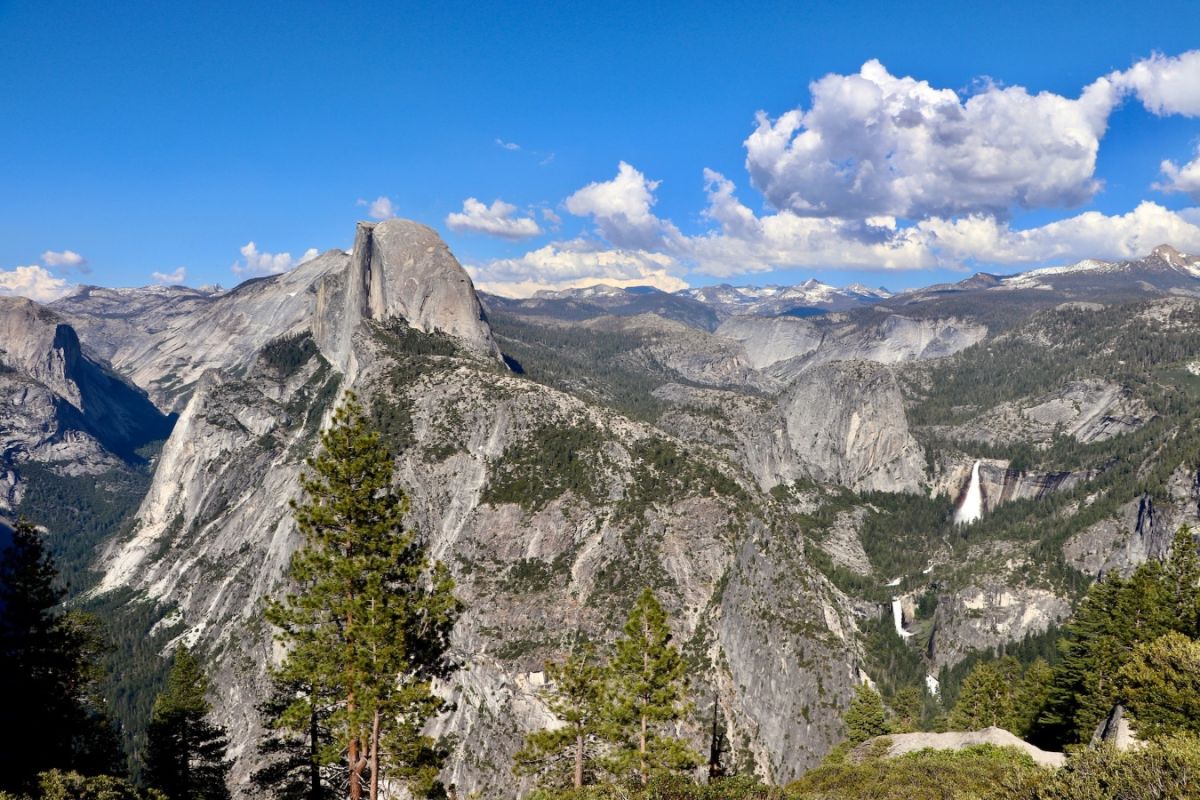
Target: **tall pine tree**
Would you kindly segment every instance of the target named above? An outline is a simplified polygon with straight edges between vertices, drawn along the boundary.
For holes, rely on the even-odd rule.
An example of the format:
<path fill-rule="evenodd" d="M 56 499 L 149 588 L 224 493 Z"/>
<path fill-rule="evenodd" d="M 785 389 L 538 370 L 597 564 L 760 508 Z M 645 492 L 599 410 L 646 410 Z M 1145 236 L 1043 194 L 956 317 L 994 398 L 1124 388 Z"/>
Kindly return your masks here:
<path fill-rule="evenodd" d="M 686 698 L 686 663 L 672 643 L 666 613 L 651 589 L 645 589 L 635 603 L 624 627 L 624 634 L 616 643 L 614 656 L 609 666 L 611 738 L 615 746 L 608 760 L 614 773 L 635 776 L 645 786 L 653 772 L 685 770 L 702 764 L 704 760 L 670 729 L 684 718 L 689 708 Z"/>
<path fill-rule="evenodd" d="M 145 780 L 152 787 L 161 791 L 171 800 L 230 800 L 227 782 L 230 764 L 226 759 L 227 739 L 225 730 L 208 719 L 211 707 L 207 699 L 209 682 L 204 670 L 189 649 L 181 646 L 175 651 L 166 686 L 156 699 L 148 731 L 145 758 Z"/>
<path fill-rule="evenodd" d="M 593 776 L 598 758 L 604 719 L 605 679 L 603 670 L 596 662 L 593 647 L 586 646 L 577 650 L 561 663 L 550 663 L 546 666 L 548 707 L 565 724 L 561 727 L 537 731 L 527 736 L 523 749 L 516 754 L 514 771 L 518 774 L 537 774 L 542 785 L 555 788 L 569 786 L 579 789 Z"/>
<path fill-rule="evenodd" d="M 66 593 L 57 585 L 57 570 L 35 527 L 21 520 L 13 532 L 11 541 L 0 555 L 0 684 L 5 698 L 0 704 L 0 728 L 7 742 L 0 749 L 0 790 L 30 791 L 35 787 L 37 773 L 56 768 L 74 770 L 87 775 L 123 773 L 120 751 L 97 691 L 101 642 L 94 620 L 77 613 L 64 613 L 60 605 Z"/>
<path fill-rule="evenodd" d="M 404 527 L 409 501 L 392 483 L 393 459 L 377 433 L 368 429 L 365 414 L 349 392 L 335 413 L 332 426 L 322 434 L 320 452 L 308 461 L 310 472 L 303 480 L 305 499 L 293 507 L 305 545 L 293 555 L 289 573 L 296 591 L 267 610 L 289 652 L 279 672 L 281 680 L 310 684 L 318 694 L 336 694 L 339 700 L 329 720 L 334 739 L 322 757 L 327 762 L 344 752 L 349 772 L 348 791 L 351 800 L 360 800 L 365 790 L 375 800 L 385 766 L 391 779 L 405 781 L 417 793 L 432 785 L 438 769 L 437 744 L 420 734 L 427 720 L 443 707 L 431 690 L 432 679 L 447 674 L 449 634 L 459 610 L 449 573 L 441 563 L 431 564 L 417 535 Z M 308 699 L 299 698 L 280 715 L 282 724 L 302 734 L 312 718 Z"/>
<path fill-rule="evenodd" d="M 348 785 L 344 761 L 337 754 L 329 752 L 334 742 L 329 720 L 337 701 L 336 697 L 326 693 L 322 694 L 310 683 L 280 680 L 275 678 L 269 698 L 258 709 L 268 729 L 256 747 L 261 764 L 251 776 L 251 782 L 257 791 L 276 800 L 331 800 L 344 794 Z M 292 718 L 300 711 L 307 712 L 307 722 Z"/>
<path fill-rule="evenodd" d="M 875 689 L 865 683 L 856 685 L 854 695 L 843 718 L 849 741 L 853 744 L 858 744 L 870 738 L 890 732 L 886 716 L 886 710 L 881 697 Z"/>

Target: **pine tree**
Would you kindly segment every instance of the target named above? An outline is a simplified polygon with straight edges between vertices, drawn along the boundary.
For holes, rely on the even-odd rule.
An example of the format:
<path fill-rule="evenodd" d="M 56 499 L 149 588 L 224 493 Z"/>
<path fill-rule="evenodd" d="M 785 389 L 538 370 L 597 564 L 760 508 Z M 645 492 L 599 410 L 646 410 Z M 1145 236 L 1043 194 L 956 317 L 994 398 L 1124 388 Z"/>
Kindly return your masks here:
<path fill-rule="evenodd" d="M 22 520 L 13 531 L 11 541 L 0 555 L 0 683 L 5 699 L 0 705 L 0 731 L 5 731 L 6 744 L 0 748 L 0 790 L 32 791 L 38 773 L 57 767 L 93 775 L 102 773 L 121 774 L 123 759 L 97 691 L 101 642 L 95 621 L 83 614 L 62 612 L 60 605 L 66 593 L 56 585 L 57 572 L 52 558 L 46 552 L 36 528 Z"/>
<path fill-rule="evenodd" d="M 421 734 L 426 721 L 443 707 L 431 690 L 431 679 L 447 674 L 449 634 L 460 607 L 453 595 L 453 583 L 444 565 L 429 563 L 424 545 L 403 524 L 409 505 L 407 497 L 392 485 L 393 460 L 377 433 L 368 431 L 366 417 L 353 395 L 347 394 L 329 429 L 322 434 L 320 453 L 307 462 L 311 473 L 302 480 L 306 498 L 293 508 L 305 545 L 293 555 L 289 574 L 298 590 L 268 609 L 268 619 L 280 629 L 279 638 L 290 650 L 279 672 L 281 680 L 306 682 L 319 693 L 335 693 L 340 701 L 328 720 L 335 738 L 322 757 L 327 764 L 340 752 L 346 753 L 350 800 L 361 798 L 368 778 L 370 797 L 376 799 L 383 767 L 388 766 L 390 779 L 405 781 L 418 793 L 433 783 L 439 766 L 437 744 Z M 281 714 L 281 725 L 303 734 L 312 714 L 308 701 L 300 697 Z"/>
<path fill-rule="evenodd" d="M 924 707 L 924 700 L 920 689 L 910 686 L 906 686 L 897 690 L 889 703 L 894 715 L 889 727 L 892 733 L 912 732 L 918 730 L 922 718 Z"/>
<path fill-rule="evenodd" d="M 867 684 L 860 684 L 855 687 L 855 694 L 843 718 L 849 741 L 853 744 L 858 744 L 872 738 L 889 732 L 884 704 L 879 694 Z"/>
<path fill-rule="evenodd" d="M 345 765 L 338 756 L 329 753 L 334 740 L 328 722 L 337 698 L 318 693 L 312 684 L 280 680 L 274 675 L 271 695 L 258 709 L 268 730 L 256 748 L 262 764 L 251 776 L 251 783 L 259 793 L 280 800 L 332 800 L 344 793 L 347 785 Z M 308 725 L 302 733 L 284 726 L 284 714 L 302 704 L 308 709 Z"/>
<path fill-rule="evenodd" d="M 1021 675 L 1020 665 L 1014 658 L 1008 657 L 995 661 L 981 662 L 975 666 L 963 681 L 957 700 L 948 717 L 947 723 L 950 728 L 957 730 L 977 730 L 992 726 L 1003 727 L 1010 730 L 1014 716 L 1016 687 Z"/>
<path fill-rule="evenodd" d="M 1139 736 L 1145 738 L 1175 734 L 1200 734 L 1200 642 L 1177 632 L 1170 632 L 1152 642 L 1140 644 L 1120 671 L 1121 697 L 1127 704 Z"/>
<path fill-rule="evenodd" d="M 603 669 L 596 663 L 594 648 L 585 646 L 572 653 L 561 663 L 548 663 L 546 667 L 548 708 L 565 724 L 559 728 L 536 731 L 527 736 L 523 749 L 516 754 L 514 771 L 518 774 L 537 774 L 541 785 L 555 788 L 569 786 L 580 789 L 595 773 L 604 716 L 605 682 Z"/>
<path fill-rule="evenodd" d="M 653 592 L 646 588 L 637 600 L 624 627 L 624 635 L 616 643 L 614 656 L 608 668 L 611 690 L 609 710 L 611 726 L 609 735 L 615 746 L 608 760 L 612 772 L 619 774 L 635 774 L 643 786 L 654 772 L 685 770 L 703 763 L 699 755 L 667 730 L 669 726 L 680 721 L 690 708 L 685 700 L 686 664 L 671 640 L 666 614 Z"/>
<path fill-rule="evenodd" d="M 230 796 L 227 785 L 230 764 L 226 759 L 227 737 L 224 729 L 207 718 L 211 710 L 207 697 L 210 682 L 198 661 L 188 648 L 182 646 L 175 650 L 166 686 L 156 699 L 148 731 L 145 758 L 145 778 L 148 785 L 162 792 L 171 800 L 228 800 Z"/>

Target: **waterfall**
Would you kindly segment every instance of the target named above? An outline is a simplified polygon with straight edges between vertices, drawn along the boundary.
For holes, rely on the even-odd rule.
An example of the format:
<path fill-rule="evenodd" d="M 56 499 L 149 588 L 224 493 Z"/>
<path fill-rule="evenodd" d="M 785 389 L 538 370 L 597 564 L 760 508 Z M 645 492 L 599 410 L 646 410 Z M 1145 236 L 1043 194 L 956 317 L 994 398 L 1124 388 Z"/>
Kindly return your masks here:
<path fill-rule="evenodd" d="M 914 635 L 903 627 L 903 612 L 900 598 L 897 597 L 892 599 L 892 609 L 895 628 L 896 632 L 902 639 L 906 639 Z"/>
<path fill-rule="evenodd" d="M 976 460 L 973 467 L 969 484 L 963 501 L 955 513 L 954 519 L 957 524 L 968 524 L 977 520 L 983 515 L 983 500 L 980 479 L 980 461 Z"/>
<path fill-rule="evenodd" d="M 927 674 L 925 680 L 925 684 L 928 692 L 931 696 L 938 697 L 940 696 L 940 685 L 938 680 L 933 674 Z"/>

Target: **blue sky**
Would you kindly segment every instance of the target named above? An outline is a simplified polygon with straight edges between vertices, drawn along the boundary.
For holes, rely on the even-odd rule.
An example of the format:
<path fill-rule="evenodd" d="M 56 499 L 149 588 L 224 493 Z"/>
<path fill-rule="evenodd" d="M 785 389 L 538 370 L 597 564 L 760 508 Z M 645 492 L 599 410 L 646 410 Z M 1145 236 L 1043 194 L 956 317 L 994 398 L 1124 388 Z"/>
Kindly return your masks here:
<path fill-rule="evenodd" d="M 794 282 L 808 277 L 902 288 L 955 277 L 979 267 L 1004 272 L 1087 257 L 1118 258 L 1147 250 L 1162 239 L 1200 252 L 1200 16 L 1189 3 L 1119 4 L 826 3 L 732 4 L 468 4 L 0 3 L 0 290 L 49 297 L 76 282 L 136 286 L 164 280 L 231 285 L 245 277 L 291 266 L 311 250 L 350 246 L 355 220 L 397 214 L 437 227 L 481 286 L 513 294 L 598 281 L 663 286 Z"/>

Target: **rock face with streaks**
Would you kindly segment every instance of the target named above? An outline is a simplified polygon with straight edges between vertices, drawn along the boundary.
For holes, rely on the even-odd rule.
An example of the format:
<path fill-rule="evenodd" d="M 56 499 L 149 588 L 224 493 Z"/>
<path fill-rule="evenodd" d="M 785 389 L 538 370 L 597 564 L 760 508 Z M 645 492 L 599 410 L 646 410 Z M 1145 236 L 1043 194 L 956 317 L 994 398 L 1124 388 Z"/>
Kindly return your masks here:
<path fill-rule="evenodd" d="M 923 451 L 908 429 L 900 387 L 891 371 L 885 366 L 870 362 L 836 362 L 817 367 L 803 374 L 792 383 L 780 399 L 788 440 L 798 459 L 809 468 L 811 477 L 818 481 L 836 483 L 858 490 L 917 491 L 924 480 L 925 466 Z"/>
<path fill-rule="evenodd" d="M 98 475 L 118 466 L 144 444 L 167 436 L 172 421 L 157 411 L 143 393 L 108 368 L 85 355 L 75 331 L 56 314 L 26 299 L 0 297 L 0 509 L 12 509 L 21 501 L 23 465 L 43 464 L 62 475 Z"/>

